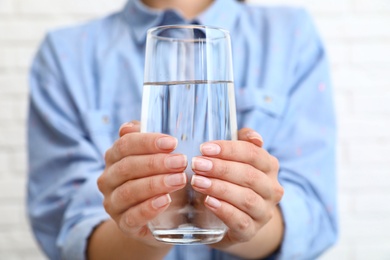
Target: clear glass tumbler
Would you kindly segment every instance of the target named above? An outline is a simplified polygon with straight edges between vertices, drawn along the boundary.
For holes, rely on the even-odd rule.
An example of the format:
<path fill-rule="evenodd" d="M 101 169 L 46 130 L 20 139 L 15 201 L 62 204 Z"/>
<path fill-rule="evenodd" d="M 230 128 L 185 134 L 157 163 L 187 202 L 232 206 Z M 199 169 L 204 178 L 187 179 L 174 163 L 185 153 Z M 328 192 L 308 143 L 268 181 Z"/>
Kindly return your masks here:
<path fill-rule="evenodd" d="M 185 154 L 189 163 L 185 171 L 189 182 L 194 173 L 191 167 L 192 157 L 200 155 L 200 145 L 206 141 L 215 140 L 237 140 L 237 126 L 232 67 L 231 45 L 229 33 L 222 29 L 203 26 L 187 25 L 183 26 L 165 26 L 153 28 L 148 31 L 146 48 L 141 123 L 141 132 L 156 132 L 168 134 L 178 139 L 178 146 L 174 152 Z M 172 201 L 170 207 L 149 223 L 149 227 L 155 238 L 162 242 L 178 244 L 206 244 L 218 242 L 222 239 L 227 229 L 223 222 L 204 206 L 205 196 L 193 190 L 189 183 L 185 188 L 171 194 Z"/>

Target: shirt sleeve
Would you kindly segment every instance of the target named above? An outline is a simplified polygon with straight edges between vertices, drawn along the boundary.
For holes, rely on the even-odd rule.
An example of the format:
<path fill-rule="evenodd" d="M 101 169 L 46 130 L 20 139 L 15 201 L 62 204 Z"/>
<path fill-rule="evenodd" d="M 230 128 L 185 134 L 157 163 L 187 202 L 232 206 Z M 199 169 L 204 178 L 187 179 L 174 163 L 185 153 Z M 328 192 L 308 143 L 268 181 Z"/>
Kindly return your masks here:
<path fill-rule="evenodd" d="M 94 227 L 109 217 L 102 206 L 102 196 L 97 188 L 96 181 L 104 168 L 103 150 L 111 141 L 107 134 L 101 134 L 101 142 L 99 146 L 88 133 L 86 124 L 88 120 L 84 120 L 81 111 L 87 109 L 78 100 L 83 100 L 85 94 L 82 86 L 75 84 L 76 80 L 61 61 L 73 58 L 58 49 L 50 33 L 42 44 L 33 62 L 29 80 L 30 87 L 28 125 L 28 142 L 29 164 L 28 189 L 28 213 L 32 228 L 39 244 L 50 259 L 84 259 L 87 240 Z M 70 86 L 79 91 L 69 90 Z M 75 48 L 81 48 L 73 42 Z M 98 124 L 97 118 L 92 124 Z M 62 48 L 66 49 L 65 41 Z M 87 118 L 93 121 L 94 117 Z M 69 74 L 64 77 L 64 72 Z"/>
<path fill-rule="evenodd" d="M 295 36 L 299 39 L 296 45 L 295 57 L 296 61 L 293 70 L 287 107 L 268 151 L 279 159 L 280 167 L 279 180 L 286 191 L 280 205 L 284 219 L 285 231 L 283 242 L 277 257 L 279 259 L 314 259 L 325 250 L 335 243 L 338 231 L 337 218 L 335 168 L 335 152 L 336 130 L 329 70 L 324 48 L 311 19 L 306 12 L 302 11 L 298 14 L 299 30 L 295 32 Z"/>

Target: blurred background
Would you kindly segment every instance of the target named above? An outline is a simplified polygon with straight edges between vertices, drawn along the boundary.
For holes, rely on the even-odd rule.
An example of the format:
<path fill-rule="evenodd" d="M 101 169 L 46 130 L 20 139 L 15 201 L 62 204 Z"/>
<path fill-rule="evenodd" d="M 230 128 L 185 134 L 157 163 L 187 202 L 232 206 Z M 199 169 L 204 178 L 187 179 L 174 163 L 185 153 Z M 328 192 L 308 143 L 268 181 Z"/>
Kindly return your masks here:
<path fill-rule="evenodd" d="M 340 220 L 341 234 L 337 245 L 320 259 L 390 259 L 390 0 L 256 0 L 251 3 L 302 5 L 310 11 L 326 44 L 331 62 L 339 130 L 338 155 L 338 175 Z M 102 16 L 121 8 L 126 0 L 33 0 L 0 0 L 0 260 L 25 259 L 45 259 L 33 239 L 26 219 L 25 204 L 26 166 L 26 145 L 25 126 L 28 94 L 27 75 L 30 63 L 38 45 L 47 31 L 56 27 L 78 23 L 92 18 Z"/>

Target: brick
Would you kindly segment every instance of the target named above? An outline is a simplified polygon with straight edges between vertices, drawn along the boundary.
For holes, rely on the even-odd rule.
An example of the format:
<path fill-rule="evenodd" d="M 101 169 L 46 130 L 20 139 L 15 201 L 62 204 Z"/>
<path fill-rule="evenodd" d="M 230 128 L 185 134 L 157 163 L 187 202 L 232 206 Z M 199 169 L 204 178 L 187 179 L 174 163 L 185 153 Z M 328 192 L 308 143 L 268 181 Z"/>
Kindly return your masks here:
<path fill-rule="evenodd" d="M 374 164 L 352 165 L 347 165 L 343 164 L 338 166 L 338 183 L 340 188 L 343 192 L 343 196 L 348 198 L 349 199 L 348 203 L 352 201 L 349 194 L 354 194 L 357 192 L 366 192 L 378 190 L 382 191 L 390 190 L 390 184 L 388 180 L 390 174 L 390 170 L 384 170 L 388 163 L 378 165 Z M 342 201 L 346 201 L 346 198 L 345 199 Z"/>
<path fill-rule="evenodd" d="M 0 3 L 0 14 L 3 15 L 7 15 L 14 14 L 16 8 L 15 7 L 15 0 L 1 0 Z M 1 20 L 0 22 L 1 24 Z"/>
<path fill-rule="evenodd" d="M 390 201 L 390 192 L 388 192 L 388 188 L 382 190 L 378 188 L 377 189 L 373 189 L 369 191 L 361 191 L 356 194 L 355 201 L 355 207 L 356 213 L 360 216 L 374 217 L 379 214 L 381 217 L 389 219 L 390 217 L 390 203 L 384 203 Z M 371 178 L 375 178 L 376 176 L 375 172 L 367 173 L 367 180 L 371 174 Z M 386 171 L 389 177 L 390 170 Z M 389 236 L 390 239 L 390 233 Z"/>
<path fill-rule="evenodd" d="M 101 0 L 97 0 L 92 3 L 89 1 L 65 0 L 60 0 L 55 2 L 48 0 L 37 0 L 33 2 L 29 1 L 24 1 L 20 3 L 20 12 L 23 14 L 46 14 L 48 13 L 57 15 L 57 14 L 90 15 L 99 15 L 109 13 L 119 9 L 125 4 L 125 0 L 108 1 Z"/>
<path fill-rule="evenodd" d="M 15 226 L 19 225 L 24 222 L 25 211 L 23 210 L 24 206 L 23 202 L 19 204 L 11 203 L 13 204 L 7 204 L 3 203 L 0 207 L 0 216 L 1 214 L 0 223 L 0 227 L 4 227 L 6 228 L 10 226 Z M 4 231 L 4 228 L 1 229 Z"/>
<path fill-rule="evenodd" d="M 313 14 L 319 15 L 325 13 L 330 13 L 345 12 L 349 10 L 352 6 L 352 1 L 350 0 L 337 1 L 337 0 L 320 1 L 296 0 L 288 0 L 290 1 L 282 0 L 274 0 L 270 2 L 271 1 L 265 0 L 255 0 L 253 1 L 248 1 L 251 2 L 261 4 L 269 4 L 271 3 L 273 5 L 284 4 L 302 6 L 304 6 L 310 10 Z"/>
<path fill-rule="evenodd" d="M 336 41 L 339 43 L 346 43 L 341 40 L 345 39 L 346 34 L 346 30 L 343 18 L 344 17 L 338 14 L 328 14 L 330 15 L 326 15 L 316 16 L 315 23 L 322 39 L 327 41 L 328 43 L 331 41 Z M 337 30 L 334 29 L 337 28 Z"/>
<path fill-rule="evenodd" d="M 342 15 L 336 14 L 322 15 L 315 20 L 321 33 L 326 40 L 338 40 L 342 42 L 349 43 L 345 41 L 346 39 L 351 40 L 365 40 L 369 39 L 376 40 L 377 38 L 388 39 L 390 38 L 390 19 L 388 15 L 382 14 L 359 14 L 348 12 Z"/>
<path fill-rule="evenodd" d="M 389 46 L 390 42 L 385 42 L 383 41 L 379 42 L 375 40 L 375 42 L 362 42 L 362 41 L 351 44 L 351 61 L 355 63 L 374 63 L 385 64 L 390 65 L 390 50 Z"/>
<path fill-rule="evenodd" d="M 352 0 L 344 0 L 340 1 L 336 0 L 330 0 L 328 1 L 304 1 L 304 2 L 303 6 L 307 7 L 314 14 L 318 16 L 325 13 L 326 14 L 331 13 L 335 14 L 344 13 L 348 12 L 351 9 L 353 2 Z"/>
<path fill-rule="evenodd" d="M 13 69 L 17 67 L 16 48 L 8 47 L 10 46 L 4 47 L 0 46 L 0 69 Z"/>
<path fill-rule="evenodd" d="M 375 64 L 377 65 L 358 64 L 360 65 L 352 65 L 333 68 L 332 73 L 332 78 L 336 89 L 346 89 L 351 90 L 351 94 L 363 88 L 372 91 L 379 91 L 383 89 L 388 89 L 389 84 L 390 80 L 388 70 L 388 66 L 381 65 Z"/>
<path fill-rule="evenodd" d="M 3 69 L 7 70 L 7 73 L 13 73 L 22 70 L 25 74 L 30 67 L 33 57 L 36 52 L 36 46 L 30 47 L 23 47 L 10 45 L 9 47 L 5 48 L 0 48 L 0 70 Z"/>
<path fill-rule="evenodd" d="M 25 150 L 22 151 L 18 150 L 14 152 L 11 152 L 9 156 L 10 160 L 12 163 L 10 168 L 12 173 L 18 174 L 21 177 L 26 174 L 27 170 L 27 155 Z"/>
<path fill-rule="evenodd" d="M 378 259 L 389 259 L 390 255 L 390 248 L 388 242 L 388 240 L 383 240 L 373 239 L 373 241 L 369 241 L 364 243 L 360 243 L 359 240 L 356 244 L 356 260 Z"/>
<path fill-rule="evenodd" d="M 0 114 L 0 125 L 4 124 L 8 124 L 17 123 L 18 125 L 25 120 L 26 117 L 27 105 L 26 99 L 21 99 L 20 97 L 14 98 L 16 97 L 14 97 L 5 99 L 0 98 L 0 111 L 2 111 Z"/>
<path fill-rule="evenodd" d="M 34 56 L 36 52 L 36 48 L 34 47 L 27 47 L 23 48 L 18 48 L 17 51 L 17 57 L 16 55 L 17 61 L 17 67 L 23 69 L 27 71 L 30 67 Z"/>
<path fill-rule="evenodd" d="M 0 236 L 0 252 L 4 252 L 12 250 L 12 251 L 16 252 L 25 250 L 32 251 L 30 250 L 35 250 L 37 247 L 35 241 L 32 236 L 32 234 L 28 231 L 30 230 L 24 230 L 16 231 L 17 230 L 13 231 L 2 232 Z"/>
<path fill-rule="evenodd" d="M 4 42 L 9 41 L 13 41 L 13 42 L 30 40 L 34 39 L 35 40 L 40 39 L 42 34 L 41 30 L 36 30 L 36 26 L 33 26 L 35 22 L 21 21 L 20 19 L 7 21 L 2 21 L 0 24 L 0 31 L 2 32 L 0 35 L 0 41 Z"/>
<path fill-rule="evenodd" d="M 349 163 L 349 157 L 350 159 L 349 153 L 349 149 L 348 142 L 344 141 L 346 140 L 341 139 L 340 141 L 339 139 L 336 147 L 337 157 L 337 161 L 342 163 L 344 165 L 348 163 Z"/>
<path fill-rule="evenodd" d="M 6 149 L 1 149 L 0 147 L 0 181 L 1 183 L 1 178 L 5 176 L 10 170 L 10 161 L 8 157 L 8 153 Z M 0 193 L 2 192 L 0 189 Z"/>
<path fill-rule="evenodd" d="M 16 148 L 20 149 L 24 147 L 25 147 L 26 143 L 25 130 L 20 127 L 16 126 L 11 126 L 3 125 L 1 130 L 0 141 L 3 147 L 14 148 L 12 149 Z"/>
<path fill-rule="evenodd" d="M 17 200 L 16 201 L 20 202 L 24 200 L 26 192 L 26 182 L 25 178 L 10 178 L 6 179 L 1 179 L 0 182 L 0 202 L 4 203 L 5 202 L 10 203 L 8 202 Z"/>
<path fill-rule="evenodd" d="M 389 163 L 390 146 L 390 142 L 385 142 L 381 140 L 372 140 L 374 139 L 369 137 L 359 142 L 354 142 L 349 144 L 349 159 L 351 164 L 364 165 L 371 165 L 378 164 L 385 165 Z"/>
<path fill-rule="evenodd" d="M 355 0 L 353 8 L 357 11 L 359 11 L 365 13 L 369 12 L 380 13 L 386 13 L 390 12 L 390 2 L 387 0 L 369 0 L 371 1 L 363 0 Z"/>
<path fill-rule="evenodd" d="M 348 89 L 339 89 L 335 90 L 333 95 L 335 107 L 337 112 L 337 115 L 338 125 L 344 123 L 344 118 L 348 118 L 352 114 L 353 108 L 352 110 L 353 98 L 352 91 Z"/>
<path fill-rule="evenodd" d="M 390 88 L 376 88 L 376 92 L 369 89 L 359 89 L 354 92 L 352 96 L 352 111 L 354 114 L 362 116 L 363 115 L 368 116 L 372 118 L 381 120 L 385 116 L 390 114 Z M 385 123 L 387 123 L 387 126 L 390 127 L 390 121 L 386 120 L 382 120 Z"/>
<path fill-rule="evenodd" d="M 390 89 L 381 91 L 377 91 L 375 92 L 364 89 L 364 90 L 355 91 L 353 98 L 353 113 L 360 115 L 365 115 L 368 117 L 373 117 L 377 120 L 380 120 L 383 127 L 390 128 L 390 120 L 382 120 L 385 118 L 382 116 L 386 116 L 390 114 Z M 376 126 L 372 126 L 374 131 Z M 390 87 L 390 80 L 389 85 Z"/>
<path fill-rule="evenodd" d="M 3 33 L 0 36 L 0 41 L 4 42 L 13 43 L 18 43 L 18 45 L 28 45 L 26 46 L 36 45 L 42 40 L 45 34 L 49 31 L 62 26 L 69 25 L 75 22 L 75 19 L 71 19 L 70 17 L 62 17 L 62 16 L 50 18 L 34 19 L 27 17 L 22 16 L 18 19 L 14 19 L 4 20 L 0 23 L 0 29 Z"/>
<path fill-rule="evenodd" d="M 326 44 L 327 53 L 330 61 L 332 65 L 342 64 L 344 66 L 348 64 L 350 60 L 350 50 L 349 45 L 343 42 L 337 41 L 328 41 Z"/>
<path fill-rule="evenodd" d="M 325 260 L 344 259 L 354 259 L 352 258 L 353 254 L 353 248 L 347 244 L 345 243 L 341 244 L 339 243 L 327 251 L 326 250 L 325 254 L 319 257 L 318 260 Z"/>
<path fill-rule="evenodd" d="M 343 140 L 347 139 L 351 141 L 358 142 L 369 139 L 375 142 L 376 141 L 378 142 L 384 139 L 390 140 L 389 132 L 390 126 L 390 120 L 384 120 L 384 115 L 379 115 L 369 111 L 372 110 L 381 109 L 380 107 L 376 108 L 368 108 L 368 106 L 362 102 L 363 103 L 359 103 L 362 107 L 357 112 L 345 117 L 340 117 L 338 121 L 338 130 L 339 138 L 343 139 Z M 366 107 L 367 109 L 364 113 L 363 111 Z M 363 118 L 362 114 L 367 115 Z"/>
<path fill-rule="evenodd" d="M 351 192 L 348 192 L 341 188 L 341 190 L 339 187 L 338 196 L 338 208 L 339 214 L 349 214 L 353 211 L 354 207 L 353 200 L 353 195 L 351 195 Z M 340 188 L 340 183 L 339 186 Z"/>
<path fill-rule="evenodd" d="M 1 73 L 0 71 L 0 100 L 3 100 L 10 97 L 16 97 L 20 99 L 22 97 L 24 98 L 28 93 L 28 86 L 27 73 L 13 72 L 15 73 Z"/>
<path fill-rule="evenodd" d="M 13 260 L 48 260 L 37 250 L 22 250 L 24 251 L 18 250 L 20 251 L 13 250 L 9 250 L 4 252 L 4 251 L 0 253 L 0 259 Z"/>
<path fill-rule="evenodd" d="M 377 241 L 383 240 L 384 241 L 389 241 L 389 235 L 388 230 L 390 230 L 390 224 L 387 217 L 375 216 L 365 217 L 361 217 L 356 214 L 354 215 L 341 215 L 340 221 L 341 233 L 341 238 L 351 244 L 358 242 L 363 244 L 372 241 L 373 237 Z"/>
<path fill-rule="evenodd" d="M 375 39 L 379 38 L 388 39 L 390 38 L 390 17 L 387 15 L 382 14 L 382 15 L 377 14 L 353 15 L 349 14 L 344 16 L 344 21 L 346 29 L 345 32 L 347 38 L 354 39 Z"/>

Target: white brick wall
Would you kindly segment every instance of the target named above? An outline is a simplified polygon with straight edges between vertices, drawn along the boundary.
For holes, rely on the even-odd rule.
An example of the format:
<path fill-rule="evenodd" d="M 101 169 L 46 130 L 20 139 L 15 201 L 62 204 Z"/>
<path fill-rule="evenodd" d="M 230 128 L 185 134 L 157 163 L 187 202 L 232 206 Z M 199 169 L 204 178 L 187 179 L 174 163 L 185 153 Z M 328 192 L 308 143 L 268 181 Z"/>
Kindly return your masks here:
<path fill-rule="evenodd" d="M 341 229 L 339 244 L 321 259 L 390 259 L 390 177 L 390 0 L 326 0 L 251 0 L 260 3 L 285 3 L 306 6 L 312 13 L 327 45 L 331 61 L 339 128 L 338 162 L 339 174 L 339 202 Z M 25 125 L 27 101 L 27 72 L 32 56 L 44 34 L 48 29 L 77 22 L 108 13 L 121 7 L 125 0 L 108 1 L 104 0 L 0 0 L 0 259 L 44 259 L 31 235 L 26 221 L 24 204 L 26 175 L 25 132 Z"/>

